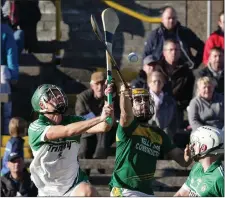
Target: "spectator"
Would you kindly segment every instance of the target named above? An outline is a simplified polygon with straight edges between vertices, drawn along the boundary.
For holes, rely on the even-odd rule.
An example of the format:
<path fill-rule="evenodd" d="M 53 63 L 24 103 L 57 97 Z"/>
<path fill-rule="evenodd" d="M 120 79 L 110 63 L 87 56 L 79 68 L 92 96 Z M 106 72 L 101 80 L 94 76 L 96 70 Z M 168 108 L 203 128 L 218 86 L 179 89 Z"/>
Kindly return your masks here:
<path fill-rule="evenodd" d="M 104 92 L 106 76 L 103 72 L 96 72 L 92 74 L 90 84 L 90 88 L 84 91 L 77 96 L 77 100 L 75 106 L 75 114 L 81 116 L 85 117 L 87 119 L 93 118 L 100 115 L 105 102 Z M 79 156 L 81 159 L 104 158 L 106 158 L 111 145 L 115 140 L 115 133 L 118 124 L 114 123 L 114 127 L 107 133 L 89 134 L 83 134 L 80 142 L 81 146 L 79 152 Z M 115 109 L 115 113 L 117 120 L 119 117 L 119 109 L 118 102 L 117 96 L 114 97 L 117 101 L 113 104 L 117 105 Z M 86 172 L 89 176 L 90 170 L 86 170 Z M 98 170 L 103 174 L 104 170 Z"/>
<path fill-rule="evenodd" d="M 6 20 L 8 21 L 8 25 L 13 29 L 14 33 L 14 38 L 16 42 L 18 49 L 18 57 L 22 52 L 22 51 L 24 48 L 24 34 L 23 30 L 21 30 L 18 24 L 19 17 L 18 14 L 19 14 L 17 4 L 18 2 L 11 0 L 4 0 L 0 3 L 2 4 L 2 17 Z"/>
<path fill-rule="evenodd" d="M 206 40 L 204 49 L 203 62 L 207 67 L 208 64 L 208 59 L 210 55 L 210 50 L 215 47 L 219 47 L 223 49 L 224 49 L 224 11 L 222 11 L 219 13 L 218 28 L 218 29 L 210 35 L 210 37 Z"/>
<path fill-rule="evenodd" d="M 158 60 L 153 56 L 151 55 L 149 55 L 145 57 L 143 61 L 143 67 L 139 72 L 139 74 L 136 79 L 134 79 L 131 83 L 131 87 L 134 88 L 143 88 L 147 89 L 148 87 L 147 80 L 147 76 L 151 74 L 154 70 Z"/>
<path fill-rule="evenodd" d="M 27 197 L 36 197 L 38 193 L 37 189 L 33 182 L 31 181 L 30 177 L 30 173 L 26 170 L 23 157 L 20 154 L 16 153 L 10 153 L 9 157 L 8 155 L 8 160 L 7 165 L 10 171 L 6 175 L 2 176 L 1 177 L 1 196 L 4 197 L 14 197 L 18 196 Z"/>
<path fill-rule="evenodd" d="M 192 162 L 190 155 L 190 151 L 187 145 L 184 152 L 180 149 L 175 147 L 166 133 L 157 127 L 151 126 L 148 122 L 154 114 L 154 103 L 149 94 L 148 90 L 141 88 L 132 89 L 132 94 L 130 89 L 126 89 L 125 86 L 121 86 L 120 104 L 121 112 L 120 120 L 116 136 L 116 156 L 115 165 L 110 184 L 111 196 L 132 196 L 138 197 L 143 196 L 148 197 L 154 195 L 152 184 L 156 168 L 156 164 L 160 154 L 167 155 L 173 159 L 182 166 L 189 166 Z"/>
<path fill-rule="evenodd" d="M 148 79 L 149 90 L 152 97 L 153 97 L 154 103 L 155 112 L 154 115 L 150 121 L 149 119 L 149 124 L 153 126 L 154 124 L 167 133 L 169 137 L 173 140 L 173 137 L 176 132 L 177 128 L 176 119 L 176 103 L 172 96 L 168 95 L 169 94 L 162 91 L 166 80 L 164 74 L 161 72 L 157 71 L 153 71 L 150 75 Z"/>
<path fill-rule="evenodd" d="M 10 23 L 15 31 L 15 36 L 17 41 L 20 41 L 18 45 L 19 46 L 19 52 L 25 43 L 25 48 L 29 53 L 33 52 L 38 49 L 37 48 L 37 36 L 36 27 L 38 22 L 41 18 L 41 15 L 39 7 L 39 3 L 37 0 L 35 1 L 23 1 L 5 0 L 5 2 L 3 2 L 3 8 L 4 16 L 9 18 L 10 22 Z M 24 40 L 24 43 L 21 42 Z"/>
<path fill-rule="evenodd" d="M 2 16 L 1 21 L 1 72 L 1 76 L 0 93 L 12 94 L 11 93 L 11 84 L 15 84 L 17 81 L 19 77 L 18 55 L 17 46 L 15 40 L 13 36 L 13 32 L 6 22 L 6 21 Z M 8 134 L 8 127 L 9 121 L 11 117 L 12 107 L 12 103 L 10 102 L 6 102 L 8 103 L 4 103 L 3 110 L 4 121 L 2 134 Z"/>
<path fill-rule="evenodd" d="M 188 63 L 192 68 L 196 68 L 201 64 L 202 60 L 204 44 L 196 35 L 194 32 L 193 32 L 188 28 L 181 25 L 179 21 L 177 21 L 177 14 L 174 8 L 170 6 L 167 6 L 164 10 L 162 14 L 162 21 L 160 27 L 152 31 L 147 40 L 145 43 L 145 45 L 143 57 L 144 58 L 149 55 L 154 55 L 158 60 L 162 57 L 164 41 L 168 39 L 173 39 L 177 40 L 180 44 L 181 48 L 181 57 L 184 61 L 188 61 Z M 191 52 L 191 48 L 195 49 L 197 53 L 196 52 L 196 56 L 193 56 Z"/>
<path fill-rule="evenodd" d="M 224 145 L 223 147 L 224 141 L 224 135 L 222 131 L 216 128 L 208 126 L 202 126 L 195 131 L 191 133 L 190 142 L 190 147 L 192 152 L 192 156 L 196 162 L 192 168 L 190 173 L 186 181 L 176 194 L 173 196 L 196 197 L 224 197 L 224 166 L 222 162 L 222 158 L 224 154 Z"/>
<path fill-rule="evenodd" d="M 28 131 L 29 141 L 34 157 L 30 165 L 31 178 L 38 189 L 38 196 L 97 196 L 97 192 L 94 187 L 90 184 L 86 175 L 80 168 L 78 159 L 78 155 L 80 144 L 80 137 L 82 133 L 101 133 L 109 131 L 112 127 L 106 121 L 107 117 L 112 117 L 114 120 L 113 108 L 111 105 L 105 104 L 102 110 L 102 115 L 86 121 L 83 117 L 70 115 L 64 115 L 68 106 L 68 100 L 62 89 L 54 85 L 44 84 L 37 88 L 32 97 L 31 101 L 34 111 L 39 112 L 39 118 L 30 124 Z M 105 89 L 105 94 L 112 93 L 112 83 Z"/>
<path fill-rule="evenodd" d="M 215 47 L 214 47 L 210 50 L 210 54 L 208 62 L 208 66 L 200 70 L 198 74 L 197 73 L 197 78 L 201 77 L 206 76 L 210 77 L 216 80 L 217 84 L 215 91 L 219 93 L 224 93 L 224 56 L 224 52 L 221 48 Z"/>
<path fill-rule="evenodd" d="M 194 131 L 199 127 L 205 125 L 216 127 L 220 129 L 222 129 L 224 125 L 224 96 L 221 94 L 214 92 L 216 84 L 215 80 L 209 77 L 205 76 L 206 77 L 202 77 L 197 80 L 197 84 L 196 97 L 192 99 L 188 108 L 188 119 L 191 127 Z"/>
<path fill-rule="evenodd" d="M 24 150 L 23 152 L 24 144 L 24 140 L 25 139 L 21 138 L 27 134 L 27 122 L 23 119 L 19 117 L 15 117 L 11 119 L 9 123 L 9 133 L 11 137 L 8 141 L 6 145 L 5 152 L 3 158 L 3 163 L 1 173 L 1 175 L 3 175 L 9 172 L 9 170 L 7 166 L 8 157 L 10 153 L 17 153 L 22 157 L 24 157 Z"/>
<path fill-rule="evenodd" d="M 184 122 L 184 112 L 189 103 L 192 98 L 194 83 L 194 76 L 192 72 L 188 67 L 188 63 L 183 61 L 180 57 L 181 54 L 180 47 L 179 43 L 177 41 L 169 39 L 164 42 L 163 51 L 163 58 L 161 62 L 162 63 L 160 63 L 167 78 L 171 87 L 172 91 L 172 95 L 175 99 L 177 106 L 178 116 L 177 114 L 178 123 L 178 127 L 183 129 L 184 127 L 185 129 Z"/>

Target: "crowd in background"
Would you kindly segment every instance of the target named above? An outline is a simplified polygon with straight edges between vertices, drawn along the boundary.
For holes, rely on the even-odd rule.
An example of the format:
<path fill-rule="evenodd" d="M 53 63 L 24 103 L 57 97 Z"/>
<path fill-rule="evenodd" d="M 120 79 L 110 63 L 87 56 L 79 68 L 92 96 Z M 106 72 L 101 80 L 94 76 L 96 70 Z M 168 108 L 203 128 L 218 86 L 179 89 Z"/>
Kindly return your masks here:
<path fill-rule="evenodd" d="M 148 37 L 144 46 L 143 59 L 143 66 L 138 75 L 130 84 L 131 88 L 147 88 L 153 98 L 155 107 L 155 114 L 149 123 L 162 129 L 174 140 L 176 133 L 186 130 L 190 131 L 195 130 L 200 126 L 207 125 L 216 127 L 220 129 L 224 128 L 224 12 L 219 13 L 218 18 L 218 30 L 212 33 L 205 43 L 190 29 L 184 26 L 178 21 L 176 11 L 171 7 L 166 7 L 162 14 L 162 22 L 159 27 L 152 31 Z M 20 1 L 2 1 L 1 22 L 1 93 L 11 93 L 11 86 L 16 83 L 19 77 L 19 56 L 24 49 L 30 52 L 37 50 L 37 40 L 36 27 L 37 23 L 40 19 L 40 12 L 37 4 L 29 0 L 29 5 Z M 8 150 L 5 154 L 3 161 L 2 173 L 4 180 L 2 181 L 5 189 L 5 196 L 11 196 L 20 194 L 23 196 L 36 196 L 36 194 L 30 194 L 28 187 L 35 193 L 34 186 L 29 179 L 19 186 L 21 175 L 26 175 L 27 179 L 29 174 L 24 168 L 23 142 L 21 137 L 24 136 L 26 122 L 21 118 L 11 118 L 12 106 L 11 101 L 4 104 L 4 130 L 1 134 L 8 134 L 12 137 L 7 145 Z M 106 76 L 101 72 L 96 72 L 92 74 L 90 81 L 90 88 L 79 94 L 75 105 L 74 114 L 83 116 L 88 119 L 99 116 L 105 101 L 104 92 Z M 117 126 L 117 122 L 115 121 L 114 126 L 109 133 L 101 134 L 88 134 L 82 136 L 81 141 L 80 158 L 107 158 L 109 149 L 115 140 L 115 134 Z M 119 120 L 119 104 L 118 95 L 115 95 L 115 120 Z M 16 191 L 14 185 L 8 186 L 8 181 L 13 182 L 17 181 Z M 13 167 L 14 162 L 20 165 L 16 171 Z M 25 13 L 24 10 L 32 12 L 32 20 L 28 17 L 30 13 Z M 194 56 L 192 52 L 193 48 L 196 52 Z M 15 178 L 14 180 L 10 176 L 10 172 Z M 15 191 L 7 191 L 8 187 Z M 98 171 L 104 174 L 104 169 Z M 13 128 L 13 123 L 18 129 Z M 203 63 L 202 68 L 198 67 Z M 90 169 L 85 171 L 89 173 Z M 28 5 L 30 9 L 26 9 Z M 193 69 L 197 69 L 196 73 Z"/>

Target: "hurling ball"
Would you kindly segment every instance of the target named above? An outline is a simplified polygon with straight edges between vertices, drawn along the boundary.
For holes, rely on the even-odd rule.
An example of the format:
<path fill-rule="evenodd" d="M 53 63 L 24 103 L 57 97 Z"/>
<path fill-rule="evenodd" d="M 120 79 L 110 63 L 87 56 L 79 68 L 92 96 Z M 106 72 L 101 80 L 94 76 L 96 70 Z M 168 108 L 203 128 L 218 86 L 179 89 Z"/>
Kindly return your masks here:
<path fill-rule="evenodd" d="M 135 62 L 139 61 L 138 60 L 138 56 L 135 52 L 131 52 L 128 56 L 128 61 L 132 63 Z"/>

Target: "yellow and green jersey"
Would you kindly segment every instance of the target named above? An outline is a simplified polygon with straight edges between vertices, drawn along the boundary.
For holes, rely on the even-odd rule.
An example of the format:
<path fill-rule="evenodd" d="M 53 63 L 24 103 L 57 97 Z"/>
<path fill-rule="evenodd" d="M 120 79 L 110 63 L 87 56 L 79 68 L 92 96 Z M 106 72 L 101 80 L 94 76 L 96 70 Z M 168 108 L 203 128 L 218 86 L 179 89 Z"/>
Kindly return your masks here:
<path fill-rule="evenodd" d="M 204 170 L 200 162 L 197 163 L 193 166 L 188 178 L 183 186 L 185 189 L 189 191 L 189 196 L 196 197 L 224 197 L 224 169 L 221 160 L 217 160 L 216 162 L 212 163 L 210 167 L 204 172 Z"/>
<path fill-rule="evenodd" d="M 158 128 L 152 127 L 147 127 L 140 125 L 135 118 L 132 123 L 127 127 L 118 126 L 116 137 L 116 158 L 114 171 L 111 180 L 110 184 L 111 191 L 113 187 L 125 188 L 128 189 L 142 192 L 153 196 L 152 182 L 154 178 L 154 172 L 155 174 L 157 160 L 161 154 L 161 153 L 165 154 L 172 150 L 176 146 L 171 143 L 170 139 L 165 132 Z"/>

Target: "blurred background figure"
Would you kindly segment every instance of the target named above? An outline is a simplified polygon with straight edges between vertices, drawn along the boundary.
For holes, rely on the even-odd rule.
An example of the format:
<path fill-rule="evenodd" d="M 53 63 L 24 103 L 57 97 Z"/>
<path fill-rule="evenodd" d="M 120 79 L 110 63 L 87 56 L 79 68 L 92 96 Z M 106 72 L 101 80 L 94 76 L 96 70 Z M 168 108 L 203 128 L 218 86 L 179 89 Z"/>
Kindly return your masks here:
<path fill-rule="evenodd" d="M 208 59 L 210 55 L 210 50 L 215 47 L 219 47 L 223 49 L 224 49 L 224 10 L 219 13 L 218 25 L 218 29 L 210 35 L 210 37 L 206 40 L 204 49 L 203 62 L 206 67 L 208 64 Z"/>
<path fill-rule="evenodd" d="M 155 111 L 154 115 L 150 121 L 149 119 L 149 124 L 153 126 L 155 125 L 159 127 L 161 129 L 168 134 L 168 135 L 173 141 L 173 137 L 177 130 L 176 115 L 177 114 L 176 103 L 172 96 L 165 92 L 163 92 L 163 88 L 166 81 L 165 77 L 163 73 L 159 71 L 153 71 L 150 75 L 148 79 L 149 90 L 152 97 L 153 97 L 154 103 Z"/>
<path fill-rule="evenodd" d="M 177 14 L 175 9 L 174 8 L 170 6 L 166 6 L 163 11 L 161 18 L 161 23 L 159 27 L 151 32 L 146 41 L 145 44 L 144 50 L 143 57 L 144 58 L 149 55 L 153 55 L 158 59 L 162 58 L 163 51 L 163 47 L 165 40 L 169 39 L 173 39 L 178 41 L 180 45 L 181 51 L 181 59 L 184 61 L 188 61 L 188 63 L 192 68 L 196 68 L 201 64 L 202 60 L 204 44 L 202 40 L 190 29 L 181 25 L 177 18 Z M 196 51 L 196 55 L 194 56 L 191 51 L 192 48 Z"/>
<path fill-rule="evenodd" d="M 19 76 L 18 54 L 18 48 L 15 40 L 13 35 L 13 31 L 9 26 L 6 19 L 2 16 L 2 11 L 1 14 L 1 70 L 0 89 L 0 93 L 9 94 L 11 94 L 11 87 L 12 85 L 17 83 Z M 3 110 L 3 127 L 1 130 L 1 134 L 8 134 L 8 127 L 9 121 L 11 117 L 12 111 L 12 104 L 10 101 L 6 103 L 4 103 Z"/>
<path fill-rule="evenodd" d="M 7 165 L 10 171 L 5 175 L 1 177 L 1 196 L 4 197 L 14 197 L 18 196 L 27 197 L 35 197 L 38 195 L 38 191 L 36 187 L 30 178 L 30 174 L 25 167 L 24 160 L 22 156 L 19 154 L 13 152 L 9 154 L 8 159 Z"/>
<path fill-rule="evenodd" d="M 90 84 L 90 88 L 82 92 L 77 96 L 77 100 L 75 106 L 75 113 L 76 115 L 85 117 L 86 119 L 90 119 L 100 115 L 106 99 L 104 95 L 104 91 L 106 87 L 105 83 L 106 79 L 106 75 L 102 72 L 94 72 L 91 76 Z M 115 136 L 117 127 L 117 123 L 114 123 L 114 125 L 110 131 L 106 133 L 90 134 L 83 134 L 81 138 L 80 143 L 79 157 L 82 159 L 90 159 L 95 158 L 99 159 L 103 158 L 107 158 L 109 150 L 111 146 L 115 140 Z M 115 91 L 114 100 L 114 104 L 115 120 L 119 118 L 120 113 L 119 108 L 119 100 Z M 86 174 L 90 174 L 90 170 L 86 170 Z M 104 170 L 99 170 L 99 172 L 104 173 Z M 116 87 L 113 89 L 116 90 Z"/>
<path fill-rule="evenodd" d="M 222 48 L 218 47 L 215 47 L 211 48 L 209 57 L 207 65 L 207 67 L 205 67 L 198 71 L 198 72 L 196 75 L 197 80 L 200 77 L 207 76 L 213 78 L 217 83 L 216 88 L 215 86 L 215 91 L 219 93 L 224 93 L 224 51 Z M 195 85 L 196 87 L 196 84 Z"/>
<path fill-rule="evenodd" d="M 205 76 L 206 77 L 202 77 L 197 80 L 197 85 L 196 96 L 192 99 L 188 108 L 188 119 L 192 130 L 196 130 L 199 126 L 207 125 L 215 127 L 222 129 L 224 125 L 224 95 L 219 93 L 215 92 L 216 83 L 215 80 L 209 77 Z"/>
<path fill-rule="evenodd" d="M 24 157 L 24 149 L 23 151 L 24 145 L 24 139 L 21 137 L 25 137 L 23 136 L 27 135 L 27 127 L 28 129 L 27 123 L 23 118 L 17 117 L 15 117 L 11 119 L 9 123 L 9 133 L 11 137 L 8 141 L 6 145 L 5 152 L 3 157 L 1 175 L 3 175 L 9 172 L 9 169 L 7 165 L 9 155 L 11 154 L 9 153 L 18 153 L 23 159 Z"/>

